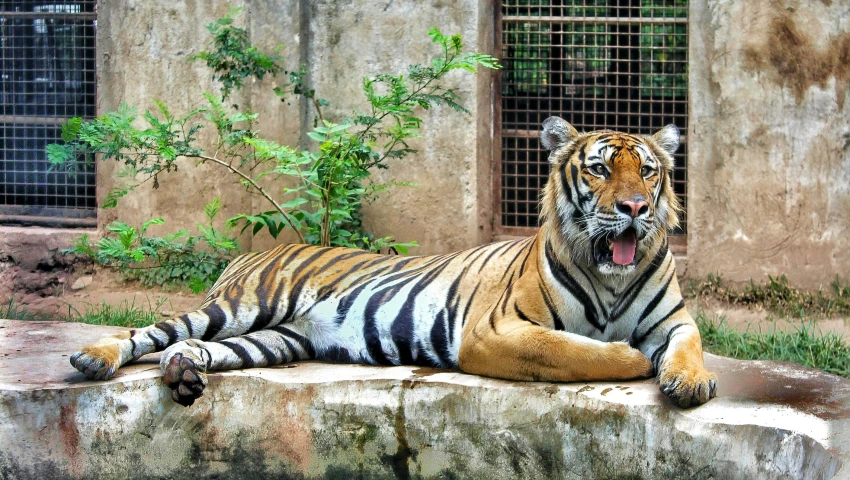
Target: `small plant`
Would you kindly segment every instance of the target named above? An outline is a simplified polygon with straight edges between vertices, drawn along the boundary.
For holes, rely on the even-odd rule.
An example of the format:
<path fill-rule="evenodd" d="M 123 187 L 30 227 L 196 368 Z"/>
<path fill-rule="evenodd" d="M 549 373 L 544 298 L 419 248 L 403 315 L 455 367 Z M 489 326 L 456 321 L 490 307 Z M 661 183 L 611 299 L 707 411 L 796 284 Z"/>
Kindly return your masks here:
<path fill-rule="evenodd" d="M 837 278 L 831 284 L 831 293 L 820 290 L 810 292 L 797 289 L 791 285 L 785 275 L 774 277 L 770 276 L 765 284 L 759 285 L 752 281 L 742 289 L 737 289 L 727 286 L 719 275 L 709 275 L 706 280 L 699 282 L 691 282 L 687 292 L 692 296 L 709 296 L 734 305 L 751 306 L 762 308 L 782 317 L 826 317 L 838 315 L 850 315 L 850 289 Z"/>
<path fill-rule="evenodd" d="M 399 160 L 416 151 L 407 142 L 418 135 L 423 122 L 416 112 L 444 104 L 459 112 L 467 112 L 455 90 L 441 86 L 440 81 L 454 69 L 475 72 L 477 67 L 498 68 L 496 58 L 478 53 L 464 53 L 460 35 L 446 36 L 435 28 L 428 32 L 433 42 L 440 46 L 440 54 L 424 65 L 411 65 L 405 74 L 381 74 L 361 81 L 367 109 L 334 121 L 325 119 L 321 108 L 329 104 L 304 83 L 306 68 L 302 67 L 289 73 L 288 82 L 273 89 L 278 96 L 303 95 L 311 100 L 316 114 L 314 129 L 307 135 L 318 144 L 312 151 L 300 151 L 261 137 L 256 129 L 257 114 L 225 106 L 224 100 L 249 77 L 274 76 L 283 71 L 277 56 L 261 54 L 249 43 L 246 31 L 233 26 L 232 14 L 207 27 L 213 35 L 210 51 L 200 52 L 195 58 L 205 61 L 222 84 L 220 97 L 205 93 L 206 105 L 182 116 L 173 115 L 164 103 L 156 101 L 156 112 L 146 111 L 142 117 L 148 126 L 137 129 L 137 113 L 125 105 L 89 123 L 75 118 L 62 127 L 63 145 L 49 145 L 47 153 L 54 165 L 70 168 L 78 161 L 92 162 L 95 154 L 123 163 L 122 177 L 129 180 L 109 192 L 103 207 L 114 206 L 118 199 L 148 180 L 157 188 L 160 174 L 176 171 L 178 157 L 192 158 L 199 164 L 213 164 L 232 174 L 247 190 L 265 199 L 269 207 L 258 212 L 240 214 L 228 220 L 229 225 L 241 224 L 255 235 L 265 229 L 274 239 L 285 229 L 292 229 L 302 243 L 377 249 L 392 247 L 402 252 L 415 243 L 396 243 L 391 237 L 375 238 L 363 230 L 360 215 L 361 204 L 389 186 L 368 183 L 371 169 L 388 168 L 390 160 Z M 197 142 L 197 132 L 211 125 L 218 135 L 211 149 Z M 273 178 L 290 179 L 277 185 L 291 185 L 285 188 L 264 186 Z"/>
<path fill-rule="evenodd" d="M 10 298 L 9 300 L 0 304 L 0 319 L 13 320 L 36 320 L 37 316 L 32 314 L 24 307 L 14 300 L 14 298 Z"/>
<path fill-rule="evenodd" d="M 220 200 L 216 198 L 203 208 L 208 221 L 207 225 L 196 224 L 202 236 L 188 236 L 189 231 L 183 230 L 161 237 L 146 236 L 147 229 L 152 225 L 164 224 L 163 218 L 156 218 L 143 223 L 138 229 L 122 222 L 114 222 L 106 227 L 113 235 L 102 238 L 92 245 L 87 235 L 82 235 L 74 246 L 62 253 L 73 253 L 92 260 L 100 266 L 117 268 L 125 280 L 136 280 L 146 286 L 187 286 L 196 294 L 210 287 L 218 278 L 238 250 L 236 240 L 226 235 L 225 231 L 215 228 L 214 221 L 221 208 Z"/>
<path fill-rule="evenodd" d="M 782 331 L 775 327 L 767 332 L 749 330 L 740 333 L 728 326 L 723 317 L 709 319 L 702 311 L 695 318 L 701 334 L 704 348 L 711 353 L 746 360 L 770 360 L 791 362 L 822 370 L 845 377 L 850 378 L 850 346 L 838 335 L 831 333 L 823 334 L 814 323 L 804 323 L 798 326 L 792 331 Z"/>
<path fill-rule="evenodd" d="M 83 313 L 69 307 L 69 313 L 67 321 L 96 325 L 116 326 L 120 327 L 141 328 L 158 322 L 162 320 L 161 308 L 167 303 L 168 299 L 160 298 L 153 304 L 149 299 L 147 307 L 135 304 L 135 298 L 131 301 L 124 300 L 117 306 L 110 305 L 103 301 L 100 305 L 86 304 Z"/>

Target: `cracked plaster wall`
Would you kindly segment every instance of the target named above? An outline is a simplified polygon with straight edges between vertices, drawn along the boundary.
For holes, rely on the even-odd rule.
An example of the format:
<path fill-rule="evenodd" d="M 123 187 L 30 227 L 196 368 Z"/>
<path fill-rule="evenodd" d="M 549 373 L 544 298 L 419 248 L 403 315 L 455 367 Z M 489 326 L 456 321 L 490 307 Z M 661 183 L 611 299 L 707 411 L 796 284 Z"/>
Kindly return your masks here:
<path fill-rule="evenodd" d="M 763 280 L 768 275 L 786 274 L 791 282 L 806 287 L 826 286 L 839 274 L 845 281 L 850 267 L 850 139 L 850 1 L 694 0 L 690 1 L 690 91 L 691 99 L 689 140 L 689 276 L 702 277 L 715 272 L 732 281 Z"/>

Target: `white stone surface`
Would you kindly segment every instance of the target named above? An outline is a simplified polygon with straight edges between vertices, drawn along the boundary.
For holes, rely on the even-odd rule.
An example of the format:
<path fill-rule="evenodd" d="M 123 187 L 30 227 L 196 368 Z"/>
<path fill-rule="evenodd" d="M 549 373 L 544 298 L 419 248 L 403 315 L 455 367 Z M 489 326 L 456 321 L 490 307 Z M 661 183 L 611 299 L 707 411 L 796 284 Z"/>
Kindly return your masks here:
<path fill-rule="evenodd" d="M 791 365 L 768 362 L 745 362 L 707 355 L 707 365 L 721 377 L 718 398 L 699 408 L 682 410 L 672 406 L 651 381 L 561 384 L 501 381 L 444 370 L 410 367 L 375 367 L 304 362 L 294 366 L 212 373 L 206 395 L 188 409 L 173 403 L 160 379 L 155 355 L 123 370 L 108 382 L 88 382 L 68 364 L 68 356 L 80 346 L 115 328 L 53 322 L 0 321 L 0 478 L 139 478 L 219 475 L 224 478 L 290 477 L 295 478 L 536 478 L 847 478 L 845 471 L 835 475 L 850 453 L 850 380 Z"/>

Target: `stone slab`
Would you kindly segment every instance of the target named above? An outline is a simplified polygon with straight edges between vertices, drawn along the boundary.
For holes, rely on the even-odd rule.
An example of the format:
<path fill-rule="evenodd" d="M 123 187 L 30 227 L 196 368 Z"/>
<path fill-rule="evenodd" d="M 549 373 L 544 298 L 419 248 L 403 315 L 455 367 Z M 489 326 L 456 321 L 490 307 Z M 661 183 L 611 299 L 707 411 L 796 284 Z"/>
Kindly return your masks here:
<path fill-rule="evenodd" d="M 106 382 L 87 381 L 68 364 L 68 356 L 86 343 L 117 328 L 55 322 L 0 321 L 0 478 L 176 478 L 184 475 L 224 478 L 553 478 L 813 478 L 848 478 L 846 464 L 850 454 L 850 381 L 812 369 L 775 362 L 739 361 L 706 354 L 706 364 L 720 376 L 718 398 L 703 406 L 685 411 L 672 406 L 651 381 L 577 383 L 509 382 L 443 370 L 408 367 L 376 367 L 305 362 L 292 366 L 212 373 L 206 395 L 188 409 L 173 403 L 160 379 L 156 355 L 147 356 Z"/>

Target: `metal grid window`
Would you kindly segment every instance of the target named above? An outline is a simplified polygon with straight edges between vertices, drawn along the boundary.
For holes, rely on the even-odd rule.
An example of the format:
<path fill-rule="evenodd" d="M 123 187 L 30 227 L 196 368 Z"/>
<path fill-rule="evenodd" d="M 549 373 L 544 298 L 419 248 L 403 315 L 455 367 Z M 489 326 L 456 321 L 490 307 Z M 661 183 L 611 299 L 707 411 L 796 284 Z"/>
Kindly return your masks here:
<path fill-rule="evenodd" d="M 539 145 L 538 134 L 542 121 L 552 115 L 561 116 L 582 132 L 605 128 L 635 133 L 651 133 L 669 123 L 675 123 L 682 132 L 687 132 L 687 53 L 688 47 L 687 0 L 503 0 L 500 15 L 500 47 L 503 67 L 501 78 L 501 156 L 498 204 L 500 234 L 524 234 L 538 225 L 538 199 L 549 172 L 548 155 Z M 673 174 L 675 191 L 686 203 L 687 163 L 687 138 L 683 135 L 681 147 L 675 156 L 677 165 Z M 684 219 L 677 234 L 685 233 L 686 223 Z"/>
<path fill-rule="evenodd" d="M 70 117 L 92 118 L 95 113 L 96 84 L 95 55 L 96 0 L 36 1 L 0 1 L 0 127 L 0 221 L 19 223 L 93 224 L 96 206 L 94 165 L 80 164 L 74 173 L 51 170 L 45 151 L 46 146 L 61 140 L 61 125 Z"/>

